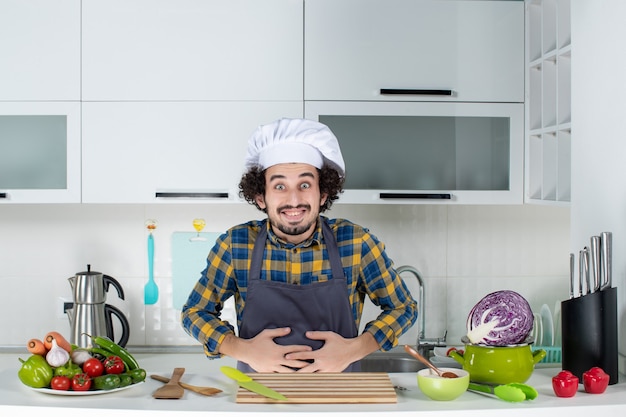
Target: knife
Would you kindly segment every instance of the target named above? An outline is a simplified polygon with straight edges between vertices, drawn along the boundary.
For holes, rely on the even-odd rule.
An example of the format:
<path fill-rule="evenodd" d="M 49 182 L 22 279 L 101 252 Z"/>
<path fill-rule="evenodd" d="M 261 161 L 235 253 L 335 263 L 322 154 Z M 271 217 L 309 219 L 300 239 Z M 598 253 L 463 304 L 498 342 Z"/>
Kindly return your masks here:
<path fill-rule="evenodd" d="M 603 279 L 601 283 L 600 290 L 603 290 L 612 287 L 612 232 L 602 232 L 600 242 L 602 263 L 603 275 Z"/>
<path fill-rule="evenodd" d="M 570 299 L 574 298 L 574 285 L 575 265 L 575 255 L 572 253 L 570 253 L 570 278 L 569 297 Z"/>
<path fill-rule="evenodd" d="M 593 292 L 597 292 L 600 288 L 601 280 L 601 265 L 600 261 L 601 253 L 601 236 L 592 236 L 590 244 L 591 244 L 590 253 L 590 269 L 592 276 L 593 288 Z"/>
<path fill-rule="evenodd" d="M 590 253 L 589 248 L 585 246 L 583 250 L 583 260 L 584 274 L 586 286 L 586 290 L 585 294 L 590 294 L 591 292 L 590 271 L 589 263 Z"/>
<path fill-rule="evenodd" d="M 220 367 L 221 372 L 238 383 L 238 385 L 250 391 L 264 396 L 276 400 L 288 401 L 288 398 L 276 391 L 275 391 L 268 387 L 255 381 L 248 375 L 235 368 L 227 366 Z"/>
<path fill-rule="evenodd" d="M 578 285 L 578 296 L 583 296 L 584 294 L 583 290 L 584 270 L 584 251 L 580 249 L 579 254 L 579 262 Z"/>

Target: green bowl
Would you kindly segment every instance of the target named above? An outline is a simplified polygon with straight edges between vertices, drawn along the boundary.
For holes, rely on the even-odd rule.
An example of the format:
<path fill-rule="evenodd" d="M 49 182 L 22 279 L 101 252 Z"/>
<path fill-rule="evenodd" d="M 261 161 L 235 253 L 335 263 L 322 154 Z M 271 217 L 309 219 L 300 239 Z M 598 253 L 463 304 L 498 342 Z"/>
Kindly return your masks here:
<path fill-rule="evenodd" d="M 456 399 L 464 393 L 468 388 L 470 380 L 468 372 L 462 369 L 441 367 L 439 370 L 453 372 L 459 376 L 458 378 L 446 378 L 438 376 L 435 372 L 427 368 L 417 372 L 417 382 L 418 386 L 423 393 L 432 400 L 441 401 L 448 401 Z"/>

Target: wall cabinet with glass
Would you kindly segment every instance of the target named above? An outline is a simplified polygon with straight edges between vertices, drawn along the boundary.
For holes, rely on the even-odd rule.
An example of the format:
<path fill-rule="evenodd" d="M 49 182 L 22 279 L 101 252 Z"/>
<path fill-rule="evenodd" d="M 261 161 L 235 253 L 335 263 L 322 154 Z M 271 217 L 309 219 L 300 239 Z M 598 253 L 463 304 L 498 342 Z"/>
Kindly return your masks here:
<path fill-rule="evenodd" d="M 517 102 L 524 102 L 524 2 L 510 1 L 408 0 L 316 0 L 305 2 L 305 100 L 402 101 Z"/>
<path fill-rule="evenodd" d="M 346 190 L 339 202 L 358 204 L 521 204 L 523 200 L 523 162 L 524 158 L 523 127 L 523 103 L 495 103 L 345 102 L 305 102 L 305 116 L 328 125 L 338 137 L 346 164 Z"/>
<path fill-rule="evenodd" d="M 570 0 L 530 0 L 526 2 L 527 24 L 527 61 L 526 140 L 526 182 L 525 201 L 533 203 L 569 204 L 571 196 L 571 67 Z"/>
<path fill-rule="evenodd" d="M 79 203 L 81 198 L 80 116 L 81 111 L 79 102 L 0 102 L 0 204 L 19 203 Z"/>

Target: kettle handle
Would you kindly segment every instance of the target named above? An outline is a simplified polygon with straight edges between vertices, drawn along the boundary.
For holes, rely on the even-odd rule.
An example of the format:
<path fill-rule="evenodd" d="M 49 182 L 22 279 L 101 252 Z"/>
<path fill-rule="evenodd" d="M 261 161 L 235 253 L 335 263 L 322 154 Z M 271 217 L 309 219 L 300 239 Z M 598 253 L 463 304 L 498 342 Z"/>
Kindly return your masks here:
<path fill-rule="evenodd" d="M 452 350 L 447 354 L 453 359 L 460 364 L 463 365 L 465 364 L 464 352 L 460 352 L 456 350 Z"/>
<path fill-rule="evenodd" d="M 129 334 L 130 328 L 129 323 L 127 319 L 121 311 L 117 308 L 109 304 L 105 304 L 106 325 L 106 329 L 107 337 L 115 342 L 112 318 L 113 314 L 118 318 L 121 324 L 122 328 L 122 334 L 120 340 L 116 342 L 119 346 L 124 347 L 127 343 L 129 339 Z"/>
<path fill-rule="evenodd" d="M 108 275 L 103 275 L 104 288 L 105 292 L 109 292 L 109 286 L 112 285 L 116 290 L 120 299 L 124 300 L 124 292 L 119 282 L 114 278 Z"/>

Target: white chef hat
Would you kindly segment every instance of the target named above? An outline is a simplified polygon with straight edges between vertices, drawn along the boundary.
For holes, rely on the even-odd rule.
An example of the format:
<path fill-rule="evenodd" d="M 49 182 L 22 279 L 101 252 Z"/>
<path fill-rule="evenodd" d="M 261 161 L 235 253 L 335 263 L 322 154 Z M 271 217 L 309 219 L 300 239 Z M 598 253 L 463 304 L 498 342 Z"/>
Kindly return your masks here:
<path fill-rule="evenodd" d="M 341 177 L 345 176 L 345 165 L 337 139 L 330 129 L 324 124 L 310 120 L 283 118 L 268 124 L 259 126 L 249 139 L 246 160 L 246 169 L 257 165 L 264 169 L 282 163 L 306 163 L 321 168 L 325 162 L 337 170 Z"/>

